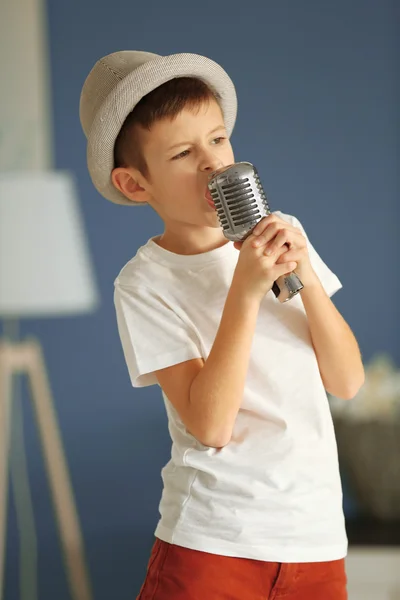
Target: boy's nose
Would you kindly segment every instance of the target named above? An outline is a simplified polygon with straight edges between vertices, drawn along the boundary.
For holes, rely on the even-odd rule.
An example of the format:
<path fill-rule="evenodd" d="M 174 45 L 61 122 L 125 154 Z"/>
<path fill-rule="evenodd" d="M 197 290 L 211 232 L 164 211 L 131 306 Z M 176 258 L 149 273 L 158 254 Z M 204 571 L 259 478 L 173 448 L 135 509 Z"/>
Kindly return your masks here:
<path fill-rule="evenodd" d="M 209 173 L 210 174 L 220 168 L 224 166 L 224 165 L 220 158 L 213 156 L 209 156 L 203 160 L 201 164 L 201 170 Z"/>

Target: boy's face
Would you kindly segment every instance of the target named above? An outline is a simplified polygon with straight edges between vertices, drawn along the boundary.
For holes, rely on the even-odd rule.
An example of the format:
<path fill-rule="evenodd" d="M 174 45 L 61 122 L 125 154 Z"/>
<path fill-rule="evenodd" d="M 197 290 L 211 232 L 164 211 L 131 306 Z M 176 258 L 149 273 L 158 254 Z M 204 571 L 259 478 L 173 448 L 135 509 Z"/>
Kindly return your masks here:
<path fill-rule="evenodd" d="M 160 245 L 164 245 L 174 251 L 200 252 L 220 245 L 225 241 L 215 209 L 210 206 L 205 197 L 209 175 L 216 169 L 234 163 L 234 154 L 224 124 L 222 112 L 217 102 L 213 99 L 196 110 L 185 108 L 173 121 L 166 119 L 156 122 L 149 131 L 141 129 L 142 148 L 149 170 L 149 180 L 145 179 L 136 169 L 116 169 L 113 175 L 114 183 L 122 184 L 125 195 L 134 200 L 149 203 L 164 221 L 165 229 Z"/>

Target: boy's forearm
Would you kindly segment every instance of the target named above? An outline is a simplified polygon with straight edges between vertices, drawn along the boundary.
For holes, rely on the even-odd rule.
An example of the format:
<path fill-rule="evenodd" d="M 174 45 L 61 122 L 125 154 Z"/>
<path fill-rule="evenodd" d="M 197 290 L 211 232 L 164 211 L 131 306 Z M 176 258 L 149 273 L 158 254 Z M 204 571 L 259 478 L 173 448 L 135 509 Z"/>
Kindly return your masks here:
<path fill-rule="evenodd" d="M 307 316 L 313 344 L 323 382 L 326 390 L 333 395 L 343 399 L 350 399 L 355 396 L 364 382 L 364 368 L 358 344 L 350 328 L 326 293 L 318 277 L 316 275 L 314 281 L 305 287 L 300 293 Z"/>
<path fill-rule="evenodd" d="M 204 366 L 193 382 L 190 392 L 190 401 L 192 408 L 197 414 L 197 422 L 202 424 L 200 428 L 203 432 L 201 441 L 206 445 L 217 447 L 223 446 L 229 442 L 237 414 L 242 400 L 248 368 L 252 343 L 260 304 L 259 300 L 248 297 L 233 285 L 230 289 L 225 304 L 219 328 L 212 348 Z"/>

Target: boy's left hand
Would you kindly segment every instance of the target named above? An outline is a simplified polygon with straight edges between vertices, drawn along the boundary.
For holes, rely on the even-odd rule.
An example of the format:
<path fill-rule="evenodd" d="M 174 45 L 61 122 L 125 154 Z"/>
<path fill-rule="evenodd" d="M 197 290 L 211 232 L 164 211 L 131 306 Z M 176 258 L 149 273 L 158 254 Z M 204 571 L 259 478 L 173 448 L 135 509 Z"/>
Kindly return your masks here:
<path fill-rule="evenodd" d="M 290 261 L 298 262 L 295 271 L 304 285 L 313 282 L 317 276 L 311 265 L 308 252 L 307 241 L 305 237 L 300 229 L 291 225 L 274 214 L 270 214 L 259 222 L 251 233 L 256 236 L 252 243 L 254 247 L 265 245 L 264 253 L 268 255 L 272 254 L 285 244 L 288 246 L 288 250 L 280 256 L 276 263 L 279 264 Z M 234 242 L 234 247 L 240 251 L 243 242 Z"/>

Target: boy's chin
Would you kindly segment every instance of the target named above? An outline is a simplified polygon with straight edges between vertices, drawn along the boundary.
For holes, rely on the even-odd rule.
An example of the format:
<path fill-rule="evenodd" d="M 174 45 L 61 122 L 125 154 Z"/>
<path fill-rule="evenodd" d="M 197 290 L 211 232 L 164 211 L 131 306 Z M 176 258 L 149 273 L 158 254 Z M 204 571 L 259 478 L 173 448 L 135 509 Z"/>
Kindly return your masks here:
<path fill-rule="evenodd" d="M 207 219 L 210 224 L 211 227 L 216 228 L 220 228 L 221 226 L 216 212 L 210 212 L 208 213 L 207 214 Z"/>

